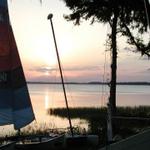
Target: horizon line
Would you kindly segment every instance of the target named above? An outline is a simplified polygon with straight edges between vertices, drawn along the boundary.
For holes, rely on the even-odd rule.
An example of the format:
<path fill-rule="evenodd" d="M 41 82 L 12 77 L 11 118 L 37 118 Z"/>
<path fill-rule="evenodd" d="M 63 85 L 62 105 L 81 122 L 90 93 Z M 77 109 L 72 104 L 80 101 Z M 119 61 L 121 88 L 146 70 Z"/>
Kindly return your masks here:
<path fill-rule="evenodd" d="M 122 82 L 118 82 L 115 84 L 122 85 L 150 85 L 150 82 L 146 81 L 137 81 L 139 82 L 135 81 L 130 82 L 132 81 L 120 81 Z M 103 82 L 95 81 L 79 82 L 75 81 L 77 82 L 63 82 L 66 84 L 110 84 L 110 82 Z M 27 84 L 63 84 L 60 82 L 55 82 L 41 81 L 27 81 Z"/>

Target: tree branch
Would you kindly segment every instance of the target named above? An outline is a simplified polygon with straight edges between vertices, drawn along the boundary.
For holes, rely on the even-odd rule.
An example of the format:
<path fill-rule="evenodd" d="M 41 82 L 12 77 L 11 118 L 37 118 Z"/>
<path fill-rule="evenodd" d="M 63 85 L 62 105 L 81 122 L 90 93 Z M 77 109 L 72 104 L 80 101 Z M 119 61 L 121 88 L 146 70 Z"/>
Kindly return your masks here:
<path fill-rule="evenodd" d="M 123 25 L 126 30 L 125 36 L 126 35 L 128 38 L 129 36 L 130 44 L 131 44 L 136 46 L 138 50 L 139 51 L 143 54 L 141 55 L 148 55 L 146 56 L 150 57 L 150 41 L 147 46 L 140 42 L 135 40 L 135 38 L 130 31 L 130 30 L 127 25 L 123 22 Z"/>

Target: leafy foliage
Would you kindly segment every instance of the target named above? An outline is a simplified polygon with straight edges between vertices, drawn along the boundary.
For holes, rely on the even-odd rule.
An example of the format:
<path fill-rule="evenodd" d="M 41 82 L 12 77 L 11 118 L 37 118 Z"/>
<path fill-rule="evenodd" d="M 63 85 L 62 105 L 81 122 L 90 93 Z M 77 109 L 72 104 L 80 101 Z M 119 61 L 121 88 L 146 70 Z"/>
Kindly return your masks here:
<path fill-rule="evenodd" d="M 146 10 L 144 0 L 63 0 L 68 8 L 73 11 L 72 12 L 72 13 L 68 15 L 65 15 L 65 18 L 69 21 L 73 21 L 75 25 L 80 25 L 81 21 L 84 20 L 90 20 L 92 25 L 94 22 L 98 22 L 105 23 L 103 24 L 109 23 L 112 28 L 113 23 L 113 19 L 116 14 L 118 20 L 117 25 L 117 33 L 121 33 L 122 36 L 126 36 L 127 38 L 127 42 L 132 45 L 136 46 L 137 51 L 140 51 L 142 55 L 146 55 L 150 57 L 150 41 L 146 40 L 147 42 L 145 43 L 141 36 L 142 35 L 148 32 L 149 24 L 149 19 L 145 16 L 147 16 L 146 11 L 149 15 L 150 13 L 150 6 L 148 0 L 145 0 L 146 4 Z M 137 34 L 135 37 L 132 32 L 134 31 L 135 33 L 135 29 Z"/>

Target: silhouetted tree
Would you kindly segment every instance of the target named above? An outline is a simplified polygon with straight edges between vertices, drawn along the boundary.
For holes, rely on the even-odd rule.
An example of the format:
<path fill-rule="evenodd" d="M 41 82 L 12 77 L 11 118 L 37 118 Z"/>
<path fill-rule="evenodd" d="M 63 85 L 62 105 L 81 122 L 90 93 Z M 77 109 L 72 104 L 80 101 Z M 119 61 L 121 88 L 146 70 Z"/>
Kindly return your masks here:
<path fill-rule="evenodd" d="M 126 37 L 127 39 L 127 43 L 128 43 L 135 46 L 137 51 L 141 52 L 142 55 L 146 55 L 150 58 L 150 41 L 146 40 L 146 43 L 139 35 L 147 34 L 145 33 L 148 31 L 149 21 L 148 14 L 150 14 L 150 8 L 149 1 L 147 0 L 63 0 L 68 8 L 73 11 L 70 15 L 65 15 L 65 18 L 69 21 L 73 21 L 75 25 L 80 25 L 82 19 L 83 20 L 88 20 L 90 19 L 92 25 L 95 22 L 105 23 L 104 24 L 108 23 L 112 29 L 110 34 L 108 36 L 110 44 L 110 49 L 112 52 L 112 62 L 111 66 L 112 70 L 111 72 L 110 95 L 109 103 L 110 101 L 111 110 L 113 114 L 114 115 L 116 111 L 116 83 L 117 55 L 117 34 L 121 34 L 121 35 Z M 138 34 L 134 35 L 135 29 Z"/>

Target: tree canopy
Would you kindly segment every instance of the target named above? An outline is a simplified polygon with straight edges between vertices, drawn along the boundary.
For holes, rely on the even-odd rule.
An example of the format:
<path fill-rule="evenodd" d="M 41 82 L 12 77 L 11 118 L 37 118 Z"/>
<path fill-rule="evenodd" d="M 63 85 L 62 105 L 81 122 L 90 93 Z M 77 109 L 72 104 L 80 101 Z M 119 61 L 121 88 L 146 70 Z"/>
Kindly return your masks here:
<path fill-rule="evenodd" d="M 115 33 L 119 33 L 123 36 L 127 36 L 127 42 L 132 45 L 136 46 L 136 50 L 140 52 L 141 52 L 142 55 L 146 55 L 150 58 L 150 43 L 149 39 L 144 42 L 144 39 L 139 35 L 142 35 L 148 32 L 149 26 L 150 24 L 149 19 L 150 21 L 150 16 L 148 16 L 150 13 L 150 5 L 148 0 L 62 0 L 65 2 L 66 6 L 72 10 L 72 13 L 68 15 L 65 15 L 65 18 L 70 21 L 73 21 L 75 25 L 79 25 L 82 21 L 83 20 L 90 20 L 92 25 L 95 22 L 100 22 L 105 24 L 108 23 L 112 27 L 113 23 L 113 19 L 114 15 L 117 16 L 117 32 Z M 134 35 L 133 32 L 135 29 L 138 34 Z"/>
<path fill-rule="evenodd" d="M 150 21 L 149 23 L 150 17 L 149 18 L 150 10 L 150 5 L 148 0 L 63 0 L 68 8 L 72 11 L 72 13 L 64 16 L 68 21 L 73 21 L 75 25 L 81 25 L 79 24 L 84 20 L 90 20 L 92 25 L 95 22 L 99 22 L 105 24 L 109 24 L 111 28 L 111 33 L 108 34 L 108 41 L 110 45 L 110 49 L 112 52 L 111 76 L 110 87 L 110 95 L 109 100 L 110 108 L 112 115 L 116 115 L 116 86 L 117 72 L 116 74 L 117 66 L 117 34 L 124 36 L 127 40 L 127 43 L 134 46 L 136 51 L 141 52 L 141 54 L 150 57 L 150 36 L 149 39 L 145 39 L 144 35 L 149 31 L 150 25 Z"/>

